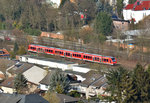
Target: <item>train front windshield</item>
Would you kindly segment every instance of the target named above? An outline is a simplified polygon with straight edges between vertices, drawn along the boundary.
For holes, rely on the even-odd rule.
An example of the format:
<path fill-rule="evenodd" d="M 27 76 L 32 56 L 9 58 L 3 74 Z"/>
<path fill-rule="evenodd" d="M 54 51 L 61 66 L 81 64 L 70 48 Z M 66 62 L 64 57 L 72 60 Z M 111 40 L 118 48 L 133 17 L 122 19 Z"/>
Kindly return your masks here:
<path fill-rule="evenodd" d="M 111 58 L 113 62 L 116 62 L 115 58 Z"/>

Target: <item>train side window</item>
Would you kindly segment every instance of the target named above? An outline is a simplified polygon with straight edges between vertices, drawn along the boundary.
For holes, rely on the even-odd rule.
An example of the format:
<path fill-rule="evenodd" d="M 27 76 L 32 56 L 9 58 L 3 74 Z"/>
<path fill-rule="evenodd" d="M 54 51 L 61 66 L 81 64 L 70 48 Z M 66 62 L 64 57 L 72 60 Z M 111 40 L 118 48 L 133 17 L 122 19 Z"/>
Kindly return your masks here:
<path fill-rule="evenodd" d="M 70 53 L 66 53 L 67 56 L 70 56 Z"/>
<path fill-rule="evenodd" d="M 91 55 L 90 58 L 91 59 L 92 59 Z"/>
<path fill-rule="evenodd" d="M 108 62 L 108 59 L 104 59 L 104 62 Z"/>
<path fill-rule="evenodd" d="M 103 59 L 104 62 L 106 62 L 106 59 Z"/>
<path fill-rule="evenodd" d="M 97 57 L 95 57 L 95 61 L 99 61 L 99 58 Z"/>
<path fill-rule="evenodd" d="M 79 56 L 80 57 L 81 57 L 80 53 Z"/>

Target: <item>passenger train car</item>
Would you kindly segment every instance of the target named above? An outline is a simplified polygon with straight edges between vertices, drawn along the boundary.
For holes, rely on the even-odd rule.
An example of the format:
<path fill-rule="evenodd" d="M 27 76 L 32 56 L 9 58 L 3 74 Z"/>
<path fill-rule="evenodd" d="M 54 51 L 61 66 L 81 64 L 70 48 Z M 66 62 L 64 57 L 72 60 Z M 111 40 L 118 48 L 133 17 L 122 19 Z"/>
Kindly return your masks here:
<path fill-rule="evenodd" d="M 32 44 L 28 46 L 28 51 L 38 53 L 44 53 L 54 55 L 58 55 L 64 57 L 76 59 L 87 61 L 101 63 L 105 64 L 114 65 L 118 62 L 117 61 L 115 57 L 107 56 L 100 55 L 96 54 L 87 53 L 76 51 L 64 49 L 51 47 L 39 45 Z"/>

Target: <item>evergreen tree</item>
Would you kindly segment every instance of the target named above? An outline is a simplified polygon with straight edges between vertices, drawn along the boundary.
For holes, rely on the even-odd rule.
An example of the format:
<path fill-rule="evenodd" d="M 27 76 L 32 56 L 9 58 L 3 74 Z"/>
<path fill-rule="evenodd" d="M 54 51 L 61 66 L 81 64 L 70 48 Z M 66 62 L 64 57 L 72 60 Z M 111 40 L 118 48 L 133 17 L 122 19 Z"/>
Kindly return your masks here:
<path fill-rule="evenodd" d="M 15 42 L 14 47 L 14 53 L 16 54 L 19 49 L 17 42 Z"/>
<path fill-rule="evenodd" d="M 123 74 L 127 72 L 126 71 L 124 68 L 120 67 L 116 70 L 110 70 L 107 75 L 108 76 L 106 76 L 108 80 L 108 83 L 109 87 L 105 90 L 108 91 L 110 94 L 111 92 L 111 95 L 114 99 L 116 101 L 119 103 L 121 103 L 123 98 L 122 95 L 122 87 L 121 82 L 123 78 Z"/>
<path fill-rule="evenodd" d="M 133 76 L 135 87 L 138 93 L 137 103 L 138 102 L 143 102 L 148 101 L 149 97 L 148 99 L 149 93 L 150 81 L 148 73 L 144 71 L 143 67 L 141 66 L 143 65 L 137 64 L 136 69 L 135 67 Z"/>
<path fill-rule="evenodd" d="M 133 77 L 132 79 L 131 73 L 126 71 L 123 75 L 122 78 L 121 82 L 122 94 L 122 98 L 123 98 L 122 102 L 125 103 L 134 102 L 137 98 L 137 93 L 136 88 L 133 87 L 135 87 L 133 81 Z"/>
<path fill-rule="evenodd" d="M 63 93 L 67 92 L 69 88 L 69 84 L 70 82 L 67 76 L 68 75 L 66 75 L 60 71 L 58 70 L 57 70 L 53 72 L 50 77 L 50 91 L 56 91 L 58 93 Z"/>
<path fill-rule="evenodd" d="M 113 26 L 111 17 L 108 13 L 104 12 L 100 12 L 100 14 L 99 12 L 96 18 L 95 25 L 95 29 L 98 34 L 100 33 L 104 35 L 107 35 L 111 33 L 112 31 Z"/>
<path fill-rule="evenodd" d="M 149 103 L 150 97 L 150 76 L 148 72 L 149 71 L 144 71 L 142 65 L 138 64 L 137 65 L 132 72 L 127 72 L 129 71 L 122 69 L 124 68 L 119 68 L 119 69 L 115 71 L 116 70 L 111 70 L 107 75 L 108 82 L 109 86 L 106 90 L 110 93 L 116 102 L 121 103 Z"/>
<path fill-rule="evenodd" d="M 123 16 L 122 11 L 124 6 L 123 1 L 125 0 L 117 0 L 117 12 L 119 17 L 122 18 Z"/>
<path fill-rule="evenodd" d="M 110 6 L 108 2 L 105 3 L 104 1 L 98 0 L 96 4 L 96 12 L 106 12 L 112 14 L 112 6 Z"/>
<path fill-rule="evenodd" d="M 27 79 L 23 76 L 25 75 L 23 75 L 21 73 L 17 74 L 17 76 L 15 78 L 14 82 L 14 86 L 17 92 L 20 93 L 24 90 L 23 89 L 27 87 Z"/>

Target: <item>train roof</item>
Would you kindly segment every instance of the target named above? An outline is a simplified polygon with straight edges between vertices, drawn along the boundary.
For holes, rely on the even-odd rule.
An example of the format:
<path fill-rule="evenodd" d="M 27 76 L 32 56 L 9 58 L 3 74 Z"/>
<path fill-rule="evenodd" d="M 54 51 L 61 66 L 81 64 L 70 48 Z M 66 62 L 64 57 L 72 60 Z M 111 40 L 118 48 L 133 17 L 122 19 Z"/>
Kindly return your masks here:
<path fill-rule="evenodd" d="M 67 51 L 76 52 L 80 53 L 84 53 L 84 52 L 72 50 L 59 48 L 47 46 L 39 45 L 35 44 L 31 44 L 29 45 L 39 46 L 52 48 L 59 49 Z"/>
<path fill-rule="evenodd" d="M 86 54 L 92 55 L 105 57 L 113 58 L 115 57 L 109 56 L 102 55 L 89 53 L 83 53 Z"/>

